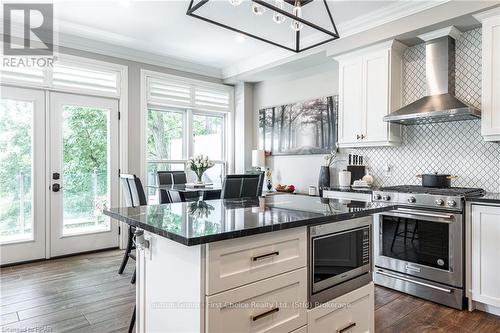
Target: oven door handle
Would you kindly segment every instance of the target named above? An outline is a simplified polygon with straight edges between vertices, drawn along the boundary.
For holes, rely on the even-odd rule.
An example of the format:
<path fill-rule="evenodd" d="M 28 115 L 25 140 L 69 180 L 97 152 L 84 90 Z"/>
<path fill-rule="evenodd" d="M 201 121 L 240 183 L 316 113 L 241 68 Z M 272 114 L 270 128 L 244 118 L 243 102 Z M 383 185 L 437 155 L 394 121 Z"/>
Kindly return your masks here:
<path fill-rule="evenodd" d="M 453 220 L 454 216 L 453 214 L 442 214 L 434 213 L 420 212 L 413 210 L 400 209 L 402 208 L 396 210 L 392 210 L 385 213 L 380 213 L 381 215 L 385 215 L 399 217 L 424 217 L 440 219 L 449 220 Z"/>
<path fill-rule="evenodd" d="M 403 277 L 398 275 L 393 274 L 382 271 L 376 271 L 376 273 L 382 275 L 393 278 L 405 281 L 411 283 L 430 288 L 447 293 L 451 294 L 453 290 L 446 288 L 444 288 L 433 285 L 426 283 Z"/>

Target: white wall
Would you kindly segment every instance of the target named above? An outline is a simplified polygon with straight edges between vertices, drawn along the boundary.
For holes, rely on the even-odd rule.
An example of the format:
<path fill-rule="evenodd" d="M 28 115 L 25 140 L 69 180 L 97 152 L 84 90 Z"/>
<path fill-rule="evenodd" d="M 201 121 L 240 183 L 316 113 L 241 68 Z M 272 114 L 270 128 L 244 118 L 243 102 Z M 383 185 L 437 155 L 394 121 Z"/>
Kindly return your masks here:
<path fill-rule="evenodd" d="M 338 94 L 338 64 L 333 60 L 329 64 L 311 67 L 303 71 L 297 72 L 290 76 L 286 76 L 272 80 L 256 83 L 254 87 L 254 124 L 258 124 L 258 110 L 267 107 L 279 105 Z M 309 184 L 317 186 L 320 167 L 324 162 L 324 155 L 291 155 L 289 156 L 272 156 L 266 158 L 266 166 L 270 168 L 273 173 L 273 184 L 292 184 L 296 186 L 298 192 L 307 193 Z M 254 148 L 257 147 L 258 139 L 256 125 L 254 131 Z"/>

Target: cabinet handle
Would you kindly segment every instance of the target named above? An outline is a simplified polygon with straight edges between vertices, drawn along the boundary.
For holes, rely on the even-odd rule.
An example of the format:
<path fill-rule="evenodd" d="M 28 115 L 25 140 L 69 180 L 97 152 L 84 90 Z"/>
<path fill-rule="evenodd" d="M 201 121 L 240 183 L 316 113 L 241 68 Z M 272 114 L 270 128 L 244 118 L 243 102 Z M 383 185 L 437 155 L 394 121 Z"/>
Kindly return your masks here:
<path fill-rule="evenodd" d="M 252 316 L 249 318 L 253 321 L 256 321 L 263 318 L 268 316 L 274 313 L 279 312 L 279 308 L 276 307 L 257 315 L 253 316 Z"/>
<path fill-rule="evenodd" d="M 364 134 L 359 135 L 361 136 L 361 139 L 364 139 L 365 138 Z"/>
<path fill-rule="evenodd" d="M 358 133 L 357 138 L 358 141 L 360 139 L 360 135 Z"/>
<path fill-rule="evenodd" d="M 356 326 L 356 323 L 354 322 L 350 322 L 352 323 L 349 323 L 345 326 L 336 330 L 336 333 L 342 333 Z"/>
<path fill-rule="evenodd" d="M 252 261 L 257 261 L 265 259 L 269 257 L 275 256 L 279 255 L 279 251 L 274 251 L 276 252 L 273 252 L 266 254 L 253 257 L 252 256 Z"/>

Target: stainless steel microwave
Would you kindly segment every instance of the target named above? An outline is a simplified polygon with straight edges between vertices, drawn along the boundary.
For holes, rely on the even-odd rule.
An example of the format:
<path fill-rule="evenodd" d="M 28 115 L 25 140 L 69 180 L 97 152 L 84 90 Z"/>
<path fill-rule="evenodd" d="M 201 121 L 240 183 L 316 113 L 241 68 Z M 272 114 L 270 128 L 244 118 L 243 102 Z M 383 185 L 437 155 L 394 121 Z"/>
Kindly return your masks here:
<path fill-rule="evenodd" d="M 371 248 L 371 236 L 372 216 L 345 221 L 335 222 L 309 227 L 309 301 L 310 307 L 314 307 L 322 303 L 326 302 L 369 283 L 372 279 Z"/>

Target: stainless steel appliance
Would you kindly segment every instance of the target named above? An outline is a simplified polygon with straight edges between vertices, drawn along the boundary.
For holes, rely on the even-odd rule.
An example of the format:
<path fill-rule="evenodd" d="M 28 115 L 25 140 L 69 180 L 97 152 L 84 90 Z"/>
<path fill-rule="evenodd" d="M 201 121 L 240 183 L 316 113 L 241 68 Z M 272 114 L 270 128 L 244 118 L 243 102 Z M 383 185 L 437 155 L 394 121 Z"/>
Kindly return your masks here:
<path fill-rule="evenodd" d="M 455 96 L 455 39 L 449 36 L 445 36 L 426 41 L 426 69 L 427 95 L 419 99 L 384 117 L 384 121 L 398 123 L 404 125 L 408 125 L 433 122 L 441 122 L 458 121 L 481 118 L 481 114 L 480 110 L 461 100 Z"/>
<path fill-rule="evenodd" d="M 378 284 L 459 309 L 463 309 L 464 301 L 464 206 L 466 197 L 483 195 L 484 191 L 480 189 L 456 188 L 428 188 L 420 186 L 397 186 L 382 189 L 373 193 L 373 201 L 392 202 L 401 205 L 398 209 L 378 214 L 374 217 L 374 254 L 375 268 L 374 280 Z"/>
<path fill-rule="evenodd" d="M 309 227 L 309 302 L 311 308 L 363 286 L 372 281 L 371 247 L 372 217 L 364 217 L 356 219 Z"/>

